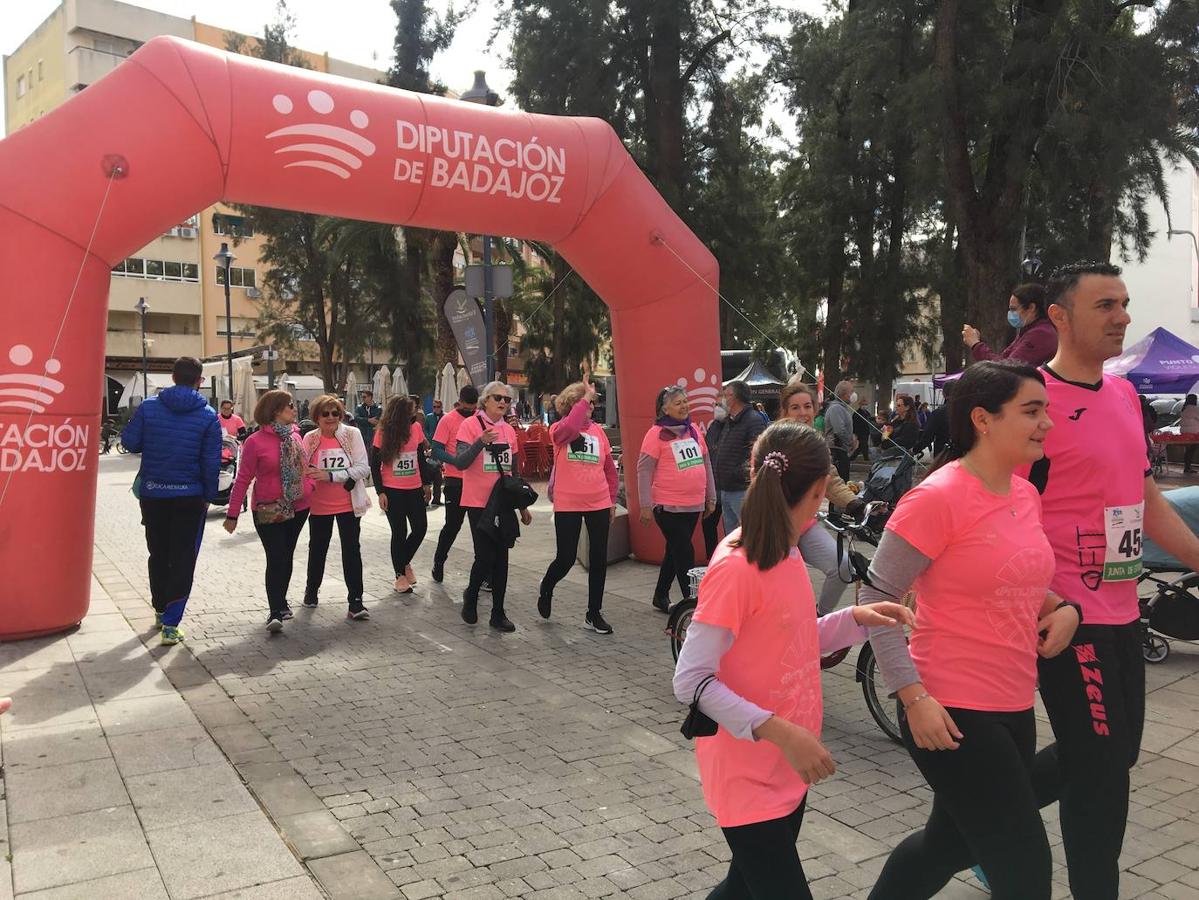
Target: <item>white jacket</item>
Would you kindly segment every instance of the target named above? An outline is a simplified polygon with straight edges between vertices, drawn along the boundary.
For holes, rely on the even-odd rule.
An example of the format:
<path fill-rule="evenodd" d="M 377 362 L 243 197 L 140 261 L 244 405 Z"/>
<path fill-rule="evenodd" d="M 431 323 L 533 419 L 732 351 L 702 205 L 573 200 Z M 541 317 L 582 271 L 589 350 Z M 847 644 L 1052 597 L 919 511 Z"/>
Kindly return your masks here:
<path fill-rule="evenodd" d="M 356 516 L 361 517 L 373 506 L 364 484 L 371 474 L 367 450 L 361 431 L 356 427 L 348 426 L 343 422 L 338 425 L 335 437 L 352 462 L 346 472 L 336 471 L 331 474 L 334 482 L 344 482 L 353 478 L 356 482 L 350 493 L 353 509 Z M 306 458 L 310 460 L 318 448 L 321 435 L 319 428 L 304 436 L 303 441 Z"/>

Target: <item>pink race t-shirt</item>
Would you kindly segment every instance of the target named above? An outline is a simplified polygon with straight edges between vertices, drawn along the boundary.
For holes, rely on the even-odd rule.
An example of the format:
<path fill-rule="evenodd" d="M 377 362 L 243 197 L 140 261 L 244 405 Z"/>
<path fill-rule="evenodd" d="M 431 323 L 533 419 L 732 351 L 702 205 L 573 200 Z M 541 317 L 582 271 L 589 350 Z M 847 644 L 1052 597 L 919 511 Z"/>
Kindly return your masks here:
<path fill-rule="evenodd" d="M 413 423 L 408 439 L 405 445 L 392 461 L 381 460 L 381 473 L 383 485 L 388 488 L 404 490 L 420 489 L 422 484 L 418 460 L 418 449 L 425 437 L 418 424 Z M 373 439 L 373 447 L 382 448 L 382 433 L 376 429 Z"/>
<path fill-rule="evenodd" d="M 707 478 L 705 460 L 707 449 L 704 439 L 696 440 L 688 433 L 669 441 L 660 439 L 661 427 L 654 425 L 646 432 L 641 447 L 641 453 L 654 458 L 657 462 L 653 473 L 651 502 L 655 506 L 702 506 L 706 500 Z"/>
<path fill-rule="evenodd" d="M 605 469 L 605 460 L 612 454 L 609 442 L 602 428 L 590 422 L 573 444 L 580 449 L 573 449 L 570 444 L 555 444 L 553 505 L 556 512 L 586 512 L 611 508 L 613 504 Z M 550 429 L 551 440 L 555 429 L 562 423 L 555 423 Z"/>
<path fill-rule="evenodd" d="M 218 415 L 218 420 L 223 431 L 230 436 L 236 437 L 241 429 L 246 427 L 243 418 L 233 413 L 228 419 L 222 416 Z"/>
<path fill-rule="evenodd" d="M 1030 708 L 1034 703 L 1039 614 L 1045 603 L 1054 569 L 1053 552 L 1041 526 L 1040 501 L 1033 486 L 1013 475 L 1008 496 L 993 494 L 957 460 L 939 469 L 902 497 L 886 527 L 933 561 L 916 580 L 917 624 L 911 636 L 910 653 L 926 690 L 943 705 L 974 710 L 1015 712 Z"/>
<path fill-rule="evenodd" d="M 310 510 L 312 516 L 333 515 L 353 511 L 351 496 L 342 483 L 319 479 L 315 483 L 315 491 L 312 497 Z M 351 464 L 349 454 L 344 450 L 336 438 L 322 436 L 310 461 L 313 466 L 324 472 L 347 472 Z"/>
<path fill-rule="evenodd" d="M 816 605 L 807 570 L 798 550 L 792 549 L 787 559 L 764 572 L 746 560 L 744 551 L 729 544 L 741 534 L 738 528 L 719 545 L 701 582 L 694 620 L 733 631 L 736 640 L 721 659 L 717 675 L 732 691 L 773 714 L 805 728 L 819 736 L 822 725 L 822 697 Z M 735 738 L 721 727 L 714 736 L 695 739 L 696 753 L 706 802 L 722 828 L 778 819 L 795 811 L 809 787 L 773 743 Z"/>
<path fill-rule="evenodd" d="M 467 419 L 456 410 L 452 410 L 440 419 L 433 435 L 433 441 L 441 444 L 451 456 L 456 455 L 457 433 L 461 425 Z M 444 470 L 444 478 L 461 479 L 462 475 L 461 471 L 452 465 L 446 464 Z"/>
<path fill-rule="evenodd" d="M 497 433 L 496 444 L 507 444 L 507 448 L 501 455 L 498 463 L 485 447 L 463 473 L 462 507 L 482 508 L 486 506 L 492 490 L 499 477 L 499 465 L 506 474 L 512 471 L 513 461 L 516 457 L 517 439 L 514 430 L 505 422 L 486 426 Z M 482 435 L 484 428 L 480 415 L 476 414 L 465 420 L 459 428 L 456 437 L 458 444 L 471 444 Z"/>
<path fill-rule="evenodd" d="M 1141 572 L 1145 479 L 1150 473 L 1139 401 L 1133 386 L 1122 378 L 1105 375 L 1099 385 L 1082 385 L 1060 379 L 1047 367 L 1042 367 L 1049 399 L 1049 413 L 1056 426 L 1045 436 L 1045 458 L 1033 466 L 1026 476 L 1040 491 L 1046 533 L 1056 555 L 1056 572 L 1052 587 L 1056 594 L 1080 604 L 1086 624 L 1123 625 L 1138 620 L 1137 578 Z"/>

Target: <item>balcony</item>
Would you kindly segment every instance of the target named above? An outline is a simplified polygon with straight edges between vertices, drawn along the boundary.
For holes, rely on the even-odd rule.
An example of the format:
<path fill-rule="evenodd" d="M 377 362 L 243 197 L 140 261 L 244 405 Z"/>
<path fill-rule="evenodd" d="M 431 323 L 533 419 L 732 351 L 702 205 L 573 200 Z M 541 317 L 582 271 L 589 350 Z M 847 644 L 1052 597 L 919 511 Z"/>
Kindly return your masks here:
<path fill-rule="evenodd" d="M 88 86 L 111 71 L 126 58 L 126 56 L 79 46 L 71 48 L 67 56 L 66 83 L 69 89 L 79 85 Z"/>
<path fill-rule="evenodd" d="M 201 316 L 203 307 L 203 287 L 197 282 L 179 282 L 113 275 L 110 282 L 109 307 L 110 311 L 135 311 L 138 298 L 145 297 L 154 312 Z"/>
<path fill-rule="evenodd" d="M 155 359 L 175 359 L 181 356 L 202 356 L 202 336 L 198 334 L 170 334 L 149 332 L 146 337 L 150 342 L 148 356 Z M 141 336 L 140 331 L 110 331 L 106 331 L 106 356 L 141 357 L 142 353 Z"/>

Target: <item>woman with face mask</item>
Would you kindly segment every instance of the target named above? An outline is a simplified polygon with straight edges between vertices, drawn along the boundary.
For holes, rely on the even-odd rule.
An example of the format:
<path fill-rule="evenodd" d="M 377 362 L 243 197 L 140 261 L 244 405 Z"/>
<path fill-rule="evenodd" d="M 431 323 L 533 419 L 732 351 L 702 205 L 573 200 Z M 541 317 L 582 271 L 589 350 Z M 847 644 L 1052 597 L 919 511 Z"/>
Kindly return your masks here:
<path fill-rule="evenodd" d="M 1017 286 L 1010 295 L 1007 317 L 1009 325 L 1018 330 L 1015 339 L 1000 353 L 994 353 L 982 339 L 979 330 L 970 324 L 963 327 L 963 342 L 969 349 L 973 361 L 1009 359 L 1037 366 L 1045 364 L 1056 355 L 1058 342 L 1057 331 L 1048 317 L 1045 289 L 1041 284 L 1030 283 Z"/>

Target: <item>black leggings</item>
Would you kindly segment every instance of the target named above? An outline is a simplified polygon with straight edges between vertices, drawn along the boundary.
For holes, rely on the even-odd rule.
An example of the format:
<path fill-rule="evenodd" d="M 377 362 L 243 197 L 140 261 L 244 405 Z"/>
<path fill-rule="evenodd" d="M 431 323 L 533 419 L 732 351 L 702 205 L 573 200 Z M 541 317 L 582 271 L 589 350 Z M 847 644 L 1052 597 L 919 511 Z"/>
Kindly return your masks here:
<path fill-rule="evenodd" d="M 708 896 L 709 900 L 812 900 L 796 844 L 802 823 L 806 801 L 806 796 L 797 809 L 786 817 L 740 826 L 721 829 L 733 854 L 728 875 Z"/>
<path fill-rule="evenodd" d="M 465 510 L 461 505 L 462 488 L 463 482 L 461 478 L 453 478 L 446 476 L 444 486 L 444 499 L 445 521 L 439 536 L 434 557 L 434 567 L 439 568 L 444 566 L 451 548 L 461 528 L 465 515 Z"/>
<path fill-rule="evenodd" d="M 493 540 L 478 530 L 477 525 L 482 516 L 483 508 L 465 508 L 473 541 L 475 557 L 470 573 L 468 586 L 464 593 L 464 602 L 477 605 L 481 583 L 486 581 L 491 585 L 492 605 L 492 620 L 498 619 L 504 615 L 504 602 L 507 584 L 510 549 Z"/>
<path fill-rule="evenodd" d="M 1038 660 L 1040 691 L 1057 741 L 1037 754 L 1033 773 L 1042 807 L 1059 799 L 1061 827 L 1072 894 L 1087 900 L 1114 900 L 1118 896 L 1120 855 L 1128 813 L 1130 770 L 1137 760 L 1144 725 L 1145 705 L 1145 667 L 1138 622 L 1123 625 L 1081 625 L 1077 630 L 1070 646 L 1055 658 Z"/>
<path fill-rule="evenodd" d="M 391 531 L 390 554 L 396 579 L 403 576 L 406 568 L 411 563 L 427 532 L 427 515 L 422 488 L 407 489 L 385 488 L 384 493 L 387 499 L 386 514 Z"/>
<path fill-rule="evenodd" d="M 1034 789 L 1032 773 L 1037 732 L 1032 708 L 1012 714 L 946 708 L 963 735 L 958 750 L 924 750 L 915 746 L 905 717 L 900 725 L 907 749 L 935 794 L 925 829 L 908 836 L 893 850 L 869 896 L 871 900 L 919 900 L 935 896 L 956 873 L 980 863 L 996 900 L 1048 900 L 1051 895 L 1051 854 Z"/>
<path fill-rule="evenodd" d="M 665 539 L 665 549 L 654 594 L 655 599 L 668 598 L 672 579 L 677 579 L 683 598 L 687 598 L 690 588 L 688 570 L 694 566 L 694 549 L 692 543 L 692 536 L 700 516 L 700 512 L 668 512 L 659 507 L 654 507 L 653 515 Z"/>
<path fill-rule="evenodd" d="M 323 580 L 327 555 L 335 521 L 337 527 L 341 548 L 343 578 L 347 587 L 348 602 L 361 601 L 363 594 L 363 567 L 360 545 L 360 519 L 351 511 L 330 515 L 310 515 L 309 520 L 310 541 L 307 575 L 306 597 L 316 597 Z"/>
<path fill-rule="evenodd" d="M 719 543 L 718 529 L 722 519 L 722 504 L 718 502 L 712 514 L 703 516 L 701 523 L 704 536 L 706 556 L 709 561 Z"/>
<path fill-rule="evenodd" d="M 276 524 L 262 524 L 255 520 L 255 528 L 263 545 L 266 557 L 265 584 L 270 613 L 279 613 L 288 607 L 287 593 L 293 569 L 295 548 L 310 511 L 305 509 L 296 512 L 292 519 Z"/>
<path fill-rule="evenodd" d="M 557 555 L 548 568 L 540 586 L 541 596 L 552 595 L 555 588 L 574 564 L 582 525 L 586 524 L 589 546 L 588 575 L 589 594 L 588 613 L 601 611 L 606 579 L 607 553 L 611 513 L 609 508 L 585 512 L 554 512 Z"/>

